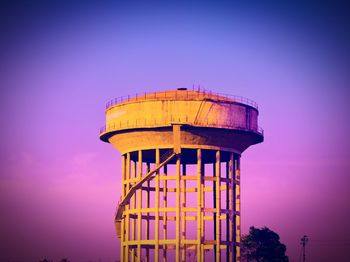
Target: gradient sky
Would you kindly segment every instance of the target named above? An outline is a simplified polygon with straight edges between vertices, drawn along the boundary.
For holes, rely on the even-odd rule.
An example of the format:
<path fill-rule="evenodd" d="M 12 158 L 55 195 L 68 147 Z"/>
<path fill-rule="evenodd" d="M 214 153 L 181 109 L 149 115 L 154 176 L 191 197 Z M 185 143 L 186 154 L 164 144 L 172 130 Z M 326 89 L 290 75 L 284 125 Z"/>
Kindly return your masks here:
<path fill-rule="evenodd" d="M 139 3 L 83 1 L 72 3 L 68 1 L 2 1 L 0 8 L 1 35 L 0 46 L 0 114 L 1 118 L 0 177 L 0 261 L 37 261 L 45 257 L 56 260 L 66 257 L 74 262 L 87 261 L 113 261 L 119 258 L 119 243 L 116 238 L 113 221 L 115 207 L 120 195 L 120 154 L 109 145 L 98 140 L 98 130 L 104 123 L 104 105 L 109 99 L 128 94 L 165 90 L 198 85 L 215 92 L 245 96 L 258 102 L 260 111 L 260 124 L 265 130 L 265 142 L 247 149 L 242 158 L 242 221 L 244 234 L 251 225 L 259 227 L 266 226 L 278 233 L 285 244 L 291 261 L 299 261 L 301 237 L 306 234 L 311 238 L 307 248 L 309 261 L 347 261 L 350 244 L 350 126 L 349 122 L 350 102 L 349 82 L 350 46 L 349 10 L 343 1 L 292 1 L 259 3 L 255 1 L 230 3 L 218 2 Z"/>

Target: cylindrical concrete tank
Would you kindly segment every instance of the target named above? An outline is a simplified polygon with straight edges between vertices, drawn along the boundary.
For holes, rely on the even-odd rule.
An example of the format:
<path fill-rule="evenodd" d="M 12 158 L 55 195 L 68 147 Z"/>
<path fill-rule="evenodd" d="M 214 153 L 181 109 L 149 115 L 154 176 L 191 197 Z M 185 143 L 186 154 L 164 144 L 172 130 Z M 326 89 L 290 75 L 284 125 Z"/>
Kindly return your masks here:
<path fill-rule="evenodd" d="M 113 145 L 122 155 L 122 196 L 118 205 L 115 219 L 117 234 L 121 242 L 121 261 L 240 261 L 240 155 L 249 146 L 263 141 L 263 131 L 258 126 L 258 109 L 255 102 L 241 97 L 216 94 L 210 92 L 178 90 L 151 93 L 115 99 L 106 104 L 106 126 L 101 129 L 100 139 Z"/>

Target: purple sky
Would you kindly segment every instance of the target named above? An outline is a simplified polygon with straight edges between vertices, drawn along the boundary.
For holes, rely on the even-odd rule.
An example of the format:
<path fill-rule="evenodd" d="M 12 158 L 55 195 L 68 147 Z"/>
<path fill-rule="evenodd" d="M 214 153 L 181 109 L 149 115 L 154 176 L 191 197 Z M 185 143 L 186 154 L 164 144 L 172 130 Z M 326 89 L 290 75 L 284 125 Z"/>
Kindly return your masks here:
<path fill-rule="evenodd" d="M 119 244 L 114 231 L 113 218 L 115 207 L 120 195 L 120 154 L 109 145 L 98 141 L 98 130 L 104 123 L 104 106 L 106 101 L 117 96 L 199 85 L 216 92 L 245 96 L 258 102 L 260 110 L 260 124 L 265 130 L 265 142 L 247 149 L 242 158 L 242 221 L 244 234 L 250 226 L 269 227 L 280 235 L 291 261 L 299 261 L 301 237 L 306 234 L 311 238 L 307 250 L 310 261 L 346 261 L 350 244 L 350 138 L 349 114 L 350 110 L 349 71 L 350 30 L 348 26 L 348 9 L 340 3 L 317 2 L 250 4 L 207 3 L 175 4 L 142 4 L 79 2 L 72 4 L 64 2 L 44 4 L 14 1 L 0 6 L 1 31 L 0 52 L 0 106 L 2 143 L 0 149 L 0 261 L 37 261 L 45 257 L 56 260 L 67 257 L 74 262 L 87 261 L 113 261 L 118 259 Z"/>

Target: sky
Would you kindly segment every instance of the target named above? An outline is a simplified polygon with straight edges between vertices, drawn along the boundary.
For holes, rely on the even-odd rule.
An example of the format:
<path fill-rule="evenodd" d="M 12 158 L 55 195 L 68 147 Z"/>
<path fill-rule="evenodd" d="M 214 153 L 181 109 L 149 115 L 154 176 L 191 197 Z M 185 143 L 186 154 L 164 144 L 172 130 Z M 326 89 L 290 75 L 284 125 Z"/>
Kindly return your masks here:
<path fill-rule="evenodd" d="M 119 259 L 119 243 L 115 234 L 113 218 L 120 191 L 120 154 L 110 145 L 99 141 L 99 129 L 105 122 L 104 107 L 108 99 L 129 94 L 168 90 L 196 85 L 215 92 L 244 96 L 259 103 L 259 125 L 265 129 L 265 141 L 248 149 L 242 156 L 242 231 L 247 234 L 250 226 L 268 227 L 279 234 L 291 261 L 300 261 L 300 238 L 308 234 L 307 261 L 347 261 L 350 244 L 350 189 L 350 126 L 348 113 L 350 109 L 350 45 L 349 10 L 344 1 L 268 1 L 197 2 L 187 1 L 170 2 L 26 1 L 2 1 L 0 5 L 0 114 L 1 118 L 0 177 L 0 261 L 38 261 L 46 257 L 55 261 L 65 257 L 73 261 L 114 261 Z"/>

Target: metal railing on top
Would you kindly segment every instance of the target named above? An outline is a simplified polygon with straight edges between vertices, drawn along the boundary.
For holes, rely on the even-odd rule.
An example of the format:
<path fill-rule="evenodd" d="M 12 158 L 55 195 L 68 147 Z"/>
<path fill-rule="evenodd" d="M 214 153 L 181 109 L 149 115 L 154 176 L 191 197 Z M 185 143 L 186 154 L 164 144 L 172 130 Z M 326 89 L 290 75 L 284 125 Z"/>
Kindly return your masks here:
<path fill-rule="evenodd" d="M 178 123 L 196 126 L 209 127 L 221 128 L 232 129 L 247 131 L 254 132 L 260 134 L 264 137 L 264 130 L 260 126 L 254 127 L 250 127 L 248 128 L 243 126 L 239 123 L 229 123 L 225 124 L 216 122 L 209 122 L 207 119 L 206 123 L 195 124 L 191 122 L 188 122 L 184 119 L 178 118 L 180 119 L 171 119 L 171 121 L 167 120 L 160 120 L 154 119 L 151 121 L 146 121 L 146 119 L 135 121 L 129 121 L 129 120 L 122 122 L 109 124 L 106 128 L 106 124 L 100 128 L 100 134 L 111 131 L 115 131 L 124 129 L 139 128 L 149 128 L 156 127 L 169 126 L 173 123 Z"/>
<path fill-rule="evenodd" d="M 218 99 L 223 98 L 227 98 L 233 101 L 245 104 L 257 109 L 258 109 L 258 104 L 254 101 L 250 99 L 240 96 L 233 95 L 213 92 L 198 88 L 199 89 L 193 89 L 191 90 L 174 90 L 175 96 L 169 94 L 169 91 L 159 92 L 141 93 L 130 95 L 122 96 L 112 99 L 106 103 L 106 109 L 107 109 L 115 105 L 123 102 L 134 101 L 142 101 L 146 99 L 177 99 L 177 94 L 179 94 L 178 98 L 182 98 L 185 97 L 189 99 L 216 98 Z"/>

